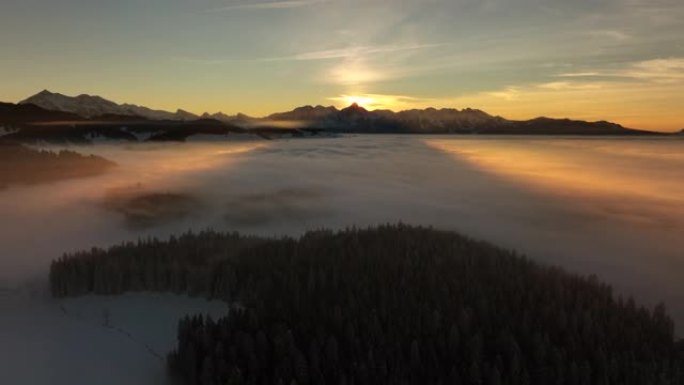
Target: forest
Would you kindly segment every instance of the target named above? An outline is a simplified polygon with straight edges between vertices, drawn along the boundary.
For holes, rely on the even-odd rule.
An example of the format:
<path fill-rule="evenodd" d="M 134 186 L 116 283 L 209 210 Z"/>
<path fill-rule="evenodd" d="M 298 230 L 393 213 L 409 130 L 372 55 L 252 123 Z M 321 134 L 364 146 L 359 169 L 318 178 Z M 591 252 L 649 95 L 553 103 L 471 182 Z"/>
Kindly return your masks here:
<path fill-rule="evenodd" d="M 115 163 L 101 157 L 92 155 L 86 156 L 70 150 L 61 150 L 57 152 L 36 149 L 20 144 L 7 141 L 0 141 L 0 189 L 15 184 L 30 184 L 50 182 L 66 179 L 99 175 L 116 166 Z"/>
<path fill-rule="evenodd" d="M 183 383 L 193 385 L 255 384 L 359 384 L 539 384 L 596 385 L 621 384 L 684 384 L 684 342 L 675 338 L 673 322 L 662 304 L 650 310 L 616 294 L 595 276 L 586 277 L 534 262 L 523 255 L 451 232 L 398 224 L 359 229 L 309 231 L 300 237 L 266 238 L 211 231 L 184 234 L 164 240 L 148 238 L 103 249 L 96 248 L 63 256 L 51 263 L 50 282 L 53 297 L 63 297 L 96 294 L 114 295 L 130 291 L 165 291 L 223 300 L 231 304 L 231 310 L 220 320 L 192 314 L 179 322 L 177 348 L 168 355 L 168 369 Z"/>

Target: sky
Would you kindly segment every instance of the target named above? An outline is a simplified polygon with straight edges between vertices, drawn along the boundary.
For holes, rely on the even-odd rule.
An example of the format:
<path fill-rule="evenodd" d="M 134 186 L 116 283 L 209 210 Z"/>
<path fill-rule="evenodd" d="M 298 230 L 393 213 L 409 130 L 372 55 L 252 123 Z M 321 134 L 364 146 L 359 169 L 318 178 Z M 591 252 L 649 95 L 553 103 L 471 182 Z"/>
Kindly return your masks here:
<path fill-rule="evenodd" d="M 180 0 L 2 0 L 0 19 L 0 101 L 16 102 L 44 89 L 69 95 L 94 94 L 116 101 L 175 111 L 242 113 L 258 116 L 307 104 L 344 106 L 356 101 L 368 108 L 408 109 L 429 107 L 476 108 L 512 119 L 525 119 L 539 116 L 614 121 L 629 127 L 668 131 L 684 129 L 684 0 Z"/>

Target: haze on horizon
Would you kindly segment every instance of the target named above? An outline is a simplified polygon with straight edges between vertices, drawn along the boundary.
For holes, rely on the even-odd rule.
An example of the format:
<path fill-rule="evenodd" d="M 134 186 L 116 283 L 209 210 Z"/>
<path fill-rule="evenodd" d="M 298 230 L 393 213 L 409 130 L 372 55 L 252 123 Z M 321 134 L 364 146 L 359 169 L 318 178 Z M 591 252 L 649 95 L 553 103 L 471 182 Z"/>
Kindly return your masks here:
<path fill-rule="evenodd" d="M 97 94 L 116 101 L 139 104 L 154 108 L 264 115 L 305 104 L 344 105 L 354 102 L 373 108 L 474 107 L 515 120 L 543 116 L 613 121 L 629 127 L 667 131 L 683 129 L 684 87 L 684 3 L 678 0 L 513 0 L 344 0 L 202 0 L 190 2 L 179 0 L 120 1 L 88 0 L 6 0 L 0 14 L 0 80 L 0 100 L 17 102 L 45 88 L 67 94 Z"/>

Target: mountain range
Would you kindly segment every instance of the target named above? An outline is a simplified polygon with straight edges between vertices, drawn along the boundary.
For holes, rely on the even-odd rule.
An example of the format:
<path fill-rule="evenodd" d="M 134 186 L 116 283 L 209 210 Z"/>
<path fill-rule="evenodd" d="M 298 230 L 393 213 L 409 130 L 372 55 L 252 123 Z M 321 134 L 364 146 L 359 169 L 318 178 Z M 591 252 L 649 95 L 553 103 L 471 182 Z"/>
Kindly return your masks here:
<path fill-rule="evenodd" d="M 198 116 L 186 111 L 179 109 L 175 113 L 159 110 L 154 110 L 146 107 L 130 104 L 119 104 L 103 98 L 99 96 L 94 96 L 83 94 L 73 97 L 68 96 L 58 93 L 53 93 L 47 90 L 44 90 L 20 102 L 19 105 L 34 105 L 50 111 L 59 111 L 72 113 L 84 118 L 95 118 L 108 115 L 130 116 L 139 117 L 152 120 L 195 120 L 199 118 Z"/>
<path fill-rule="evenodd" d="M 293 134 L 326 132 L 343 133 L 411 133 L 434 134 L 475 134 L 612 135 L 639 135 L 656 133 L 626 128 L 614 123 L 603 121 L 593 122 L 565 119 L 555 119 L 543 117 L 522 121 L 511 120 L 476 109 L 415 109 L 396 112 L 388 110 L 368 110 L 356 104 L 340 109 L 330 106 L 305 106 L 259 118 L 250 117 L 244 114 L 228 115 L 221 112 L 198 115 L 179 109 L 175 113 L 131 104 L 119 104 L 101 97 L 83 94 L 73 97 L 44 90 L 16 104 L 0 102 L 0 125 L 33 137 L 52 136 L 69 128 L 72 135 L 79 136 L 83 139 L 96 136 L 133 140 L 140 140 L 141 134 L 148 139 L 183 140 L 196 133 L 223 134 L 239 132 L 266 133 L 286 133 Z"/>

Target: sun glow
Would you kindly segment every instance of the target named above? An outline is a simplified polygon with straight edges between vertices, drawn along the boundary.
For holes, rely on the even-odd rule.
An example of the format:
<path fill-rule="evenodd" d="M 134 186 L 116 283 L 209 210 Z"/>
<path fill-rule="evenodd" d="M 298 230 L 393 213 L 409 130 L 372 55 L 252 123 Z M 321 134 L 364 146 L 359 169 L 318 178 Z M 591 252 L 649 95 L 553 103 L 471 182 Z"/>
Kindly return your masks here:
<path fill-rule="evenodd" d="M 459 161 L 465 161 L 482 171 L 499 176 L 516 184 L 523 184 L 536 190 L 577 199 L 577 197 L 601 197 L 624 202 L 640 199 L 656 200 L 662 205 L 673 205 L 680 208 L 684 200 L 680 196 L 670 192 L 681 190 L 681 183 L 675 178 L 663 178 L 659 176 L 644 175 L 638 170 L 630 172 L 629 161 L 640 162 L 645 158 L 656 161 L 679 160 L 678 153 L 663 153 L 662 149 L 656 152 L 644 150 L 642 146 L 638 152 L 622 144 L 616 146 L 600 145 L 589 143 L 578 143 L 572 140 L 538 141 L 538 147 L 533 150 L 518 143 L 443 140 L 438 138 L 423 141 L 428 146 L 449 155 Z M 621 164 L 623 168 L 616 168 L 615 164 L 604 161 L 599 155 L 607 153 L 614 157 L 619 156 L 624 158 Z M 582 153 L 581 160 L 575 159 Z"/>
<path fill-rule="evenodd" d="M 372 94 L 362 93 L 357 93 L 355 94 L 344 94 L 334 97 L 328 99 L 334 101 L 337 107 L 344 108 L 349 106 L 355 103 L 360 106 L 368 110 L 388 109 L 393 110 L 397 110 L 421 107 L 423 106 L 427 107 L 425 101 L 413 97 L 398 95 Z"/>
<path fill-rule="evenodd" d="M 353 104 L 356 104 L 367 109 L 369 109 L 377 104 L 375 99 L 373 97 L 366 95 L 343 95 L 341 99 L 344 102 L 345 106 L 349 106 Z"/>

